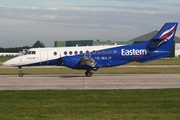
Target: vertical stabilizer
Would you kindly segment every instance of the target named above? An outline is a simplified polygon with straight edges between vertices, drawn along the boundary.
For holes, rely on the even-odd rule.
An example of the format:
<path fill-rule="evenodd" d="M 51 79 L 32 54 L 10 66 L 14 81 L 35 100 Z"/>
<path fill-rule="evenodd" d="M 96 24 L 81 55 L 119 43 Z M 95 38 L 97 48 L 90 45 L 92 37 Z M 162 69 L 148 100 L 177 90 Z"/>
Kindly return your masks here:
<path fill-rule="evenodd" d="M 153 51 L 159 49 L 157 50 L 169 51 L 171 50 L 174 39 L 174 38 L 178 24 L 177 22 L 171 22 L 169 23 L 165 23 L 165 24 L 161 29 L 149 42 L 147 46 L 147 50 L 149 51 Z"/>

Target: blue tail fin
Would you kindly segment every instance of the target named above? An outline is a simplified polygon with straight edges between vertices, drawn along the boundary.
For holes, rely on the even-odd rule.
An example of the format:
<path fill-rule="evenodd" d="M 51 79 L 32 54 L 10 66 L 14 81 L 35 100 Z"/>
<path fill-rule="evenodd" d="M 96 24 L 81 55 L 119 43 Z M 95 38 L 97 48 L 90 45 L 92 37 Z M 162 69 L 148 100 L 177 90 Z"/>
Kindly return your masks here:
<path fill-rule="evenodd" d="M 143 63 L 146 62 L 162 58 L 169 56 L 174 42 L 174 39 L 176 31 L 178 24 L 177 22 L 173 22 L 169 23 L 165 23 L 165 24 L 157 34 L 151 39 L 147 42 L 143 44 L 146 46 L 147 55 L 145 59 L 142 59 L 137 62 L 139 62 Z"/>
<path fill-rule="evenodd" d="M 165 24 L 161 29 L 149 42 L 147 46 L 147 50 L 150 51 L 158 50 L 161 51 L 169 51 L 171 50 L 174 39 L 174 38 L 178 24 L 177 22 L 173 22 L 169 23 L 165 23 Z"/>

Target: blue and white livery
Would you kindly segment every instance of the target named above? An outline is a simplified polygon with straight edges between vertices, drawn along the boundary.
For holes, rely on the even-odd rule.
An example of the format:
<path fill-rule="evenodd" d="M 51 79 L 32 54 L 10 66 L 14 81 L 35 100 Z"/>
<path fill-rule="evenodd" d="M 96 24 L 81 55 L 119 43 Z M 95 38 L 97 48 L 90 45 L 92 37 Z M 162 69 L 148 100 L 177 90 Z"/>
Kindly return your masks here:
<path fill-rule="evenodd" d="M 96 71 L 100 68 L 104 67 L 108 67 L 117 66 L 129 63 L 134 61 L 143 63 L 146 62 L 158 59 L 169 56 L 173 43 L 174 38 L 178 24 L 177 22 L 172 22 L 170 23 L 165 23 L 165 24 L 159 32 L 153 38 L 146 42 L 141 43 L 132 45 L 128 45 L 98 46 L 87 46 L 79 47 L 81 46 L 71 47 L 65 47 L 43 48 L 34 48 L 27 50 L 26 54 L 21 56 L 16 57 L 7 61 L 2 64 L 5 66 L 9 66 L 18 67 L 20 70 L 19 76 L 22 77 L 23 75 L 21 68 L 24 66 L 46 66 L 48 65 L 65 66 L 73 69 L 86 70 L 85 74 L 88 78 L 92 76 L 92 71 Z"/>

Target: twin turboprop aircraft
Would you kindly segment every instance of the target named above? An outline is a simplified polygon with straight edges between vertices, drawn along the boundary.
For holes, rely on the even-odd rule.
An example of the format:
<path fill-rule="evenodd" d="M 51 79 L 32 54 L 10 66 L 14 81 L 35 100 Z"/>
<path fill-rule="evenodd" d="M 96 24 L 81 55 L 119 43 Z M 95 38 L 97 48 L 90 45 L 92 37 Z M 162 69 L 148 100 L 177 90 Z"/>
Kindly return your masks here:
<path fill-rule="evenodd" d="M 142 63 L 158 59 L 169 56 L 171 50 L 175 35 L 178 24 L 177 22 L 172 22 L 170 23 L 165 23 L 165 24 L 162 28 L 153 38 L 146 42 L 141 43 L 132 45 L 124 45 L 102 46 L 87 46 L 79 47 L 81 46 L 71 47 L 65 47 L 43 48 L 34 48 L 27 50 L 26 54 L 13 58 L 3 63 L 4 66 L 7 66 L 18 67 L 20 71 L 19 76 L 22 77 L 23 75 L 22 71 L 22 67 L 27 66 L 46 66 L 48 65 L 53 66 L 51 65 L 60 66 L 65 66 L 74 69 L 82 70 L 86 70 L 85 74 L 88 78 L 92 76 L 92 71 L 96 71 L 100 68 L 104 67 L 108 67 L 117 66 L 125 64 L 136 61 Z"/>

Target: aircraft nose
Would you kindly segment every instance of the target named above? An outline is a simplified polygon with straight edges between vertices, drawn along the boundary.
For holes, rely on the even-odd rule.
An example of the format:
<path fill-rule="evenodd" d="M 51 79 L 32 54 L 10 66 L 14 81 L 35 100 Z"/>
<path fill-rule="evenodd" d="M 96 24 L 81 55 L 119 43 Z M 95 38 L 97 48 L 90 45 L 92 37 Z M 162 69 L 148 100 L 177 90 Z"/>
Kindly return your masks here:
<path fill-rule="evenodd" d="M 3 63 L 3 66 L 10 66 L 9 62 L 7 61 Z"/>
<path fill-rule="evenodd" d="M 3 66 L 11 67 L 14 67 L 16 65 L 14 64 L 13 64 L 12 60 L 9 60 L 5 62 L 4 61 Z"/>
<path fill-rule="evenodd" d="M 18 58 L 13 58 L 9 60 L 8 60 L 3 63 L 3 66 L 12 67 L 16 67 L 21 65 L 19 61 L 21 60 Z"/>

